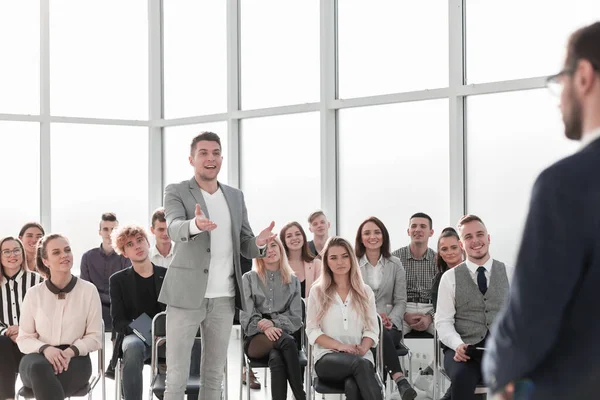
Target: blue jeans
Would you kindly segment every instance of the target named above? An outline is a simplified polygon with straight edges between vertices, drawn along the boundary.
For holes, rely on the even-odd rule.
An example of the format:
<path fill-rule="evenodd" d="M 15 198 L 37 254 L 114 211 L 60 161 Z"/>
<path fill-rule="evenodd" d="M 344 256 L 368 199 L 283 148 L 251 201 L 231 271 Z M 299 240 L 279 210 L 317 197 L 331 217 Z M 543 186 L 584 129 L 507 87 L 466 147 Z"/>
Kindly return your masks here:
<path fill-rule="evenodd" d="M 125 400 L 142 400 L 143 394 L 143 378 L 142 373 L 145 361 L 151 359 L 151 347 L 145 345 L 145 343 L 134 334 L 130 334 L 124 338 L 122 347 L 123 355 L 123 373 L 122 375 L 123 389 Z M 193 345 L 190 368 L 190 375 L 199 377 L 200 367 L 201 347 L 199 341 Z M 187 396 L 191 400 L 196 400 L 197 396 Z"/>

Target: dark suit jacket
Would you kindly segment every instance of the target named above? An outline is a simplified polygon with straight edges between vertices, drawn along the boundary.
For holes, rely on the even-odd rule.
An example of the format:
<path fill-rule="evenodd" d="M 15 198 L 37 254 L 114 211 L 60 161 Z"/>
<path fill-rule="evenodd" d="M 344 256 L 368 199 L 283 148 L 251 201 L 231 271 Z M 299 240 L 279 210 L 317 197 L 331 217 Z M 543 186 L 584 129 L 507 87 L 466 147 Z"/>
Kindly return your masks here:
<path fill-rule="evenodd" d="M 111 300 L 111 313 L 114 331 L 117 332 L 117 337 L 113 351 L 113 356 L 111 362 L 111 366 L 116 365 L 117 358 L 121 356 L 121 349 L 123 340 L 125 336 L 133 333 L 129 324 L 143 313 L 139 294 L 136 286 L 135 273 L 132 266 L 112 275 L 110 278 L 109 288 Z M 157 296 L 159 295 L 167 269 L 153 265 L 154 271 L 154 279 Z M 164 311 L 166 307 L 163 303 L 159 303 L 160 310 Z"/>
<path fill-rule="evenodd" d="M 498 317 L 490 338 L 487 342 L 483 368 L 486 382 L 492 391 L 501 390 L 508 382 L 518 382 L 520 387 L 527 387 L 531 391 L 530 395 L 515 398 L 532 399 L 596 399 L 600 394 L 600 300 L 597 296 L 600 292 L 600 140 L 596 140 L 578 152 L 556 163 L 541 174 L 534 185 L 531 202 L 511 288 L 509 301 Z"/>

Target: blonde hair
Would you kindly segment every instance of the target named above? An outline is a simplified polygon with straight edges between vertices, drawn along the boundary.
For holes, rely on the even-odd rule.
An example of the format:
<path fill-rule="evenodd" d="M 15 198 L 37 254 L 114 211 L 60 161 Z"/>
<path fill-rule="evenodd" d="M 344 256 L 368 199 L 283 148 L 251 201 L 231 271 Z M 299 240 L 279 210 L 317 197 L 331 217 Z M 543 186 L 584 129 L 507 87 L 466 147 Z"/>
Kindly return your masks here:
<path fill-rule="evenodd" d="M 361 317 L 365 328 L 369 330 L 375 330 L 377 327 L 372 326 L 368 317 L 370 305 L 368 293 L 361 275 L 357 260 L 353 249 L 350 243 L 346 240 L 337 236 L 329 238 L 324 247 L 322 254 L 322 265 L 320 277 L 316 280 L 311 289 L 311 295 L 316 294 L 321 306 L 316 318 L 318 325 L 328 311 L 334 301 L 336 290 L 336 286 L 331 269 L 328 264 L 328 260 L 329 252 L 332 247 L 344 247 L 350 257 L 351 267 L 349 272 L 350 280 L 351 306 L 356 310 Z"/>
<path fill-rule="evenodd" d="M 284 284 L 289 284 L 291 281 L 291 276 L 295 274 L 289 263 L 284 247 L 280 240 L 276 237 L 272 240 L 278 245 L 280 252 L 280 261 L 279 261 L 281 277 Z M 266 282 L 266 276 L 265 272 L 266 268 L 264 258 L 256 258 L 254 264 L 254 269 L 257 273 L 263 282 Z"/>
<path fill-rule="evenodd" d="M 145 231 L 141 226 L 133 225 L 125 225 L 127 226 L 120 227 L 117 231 L 113 232 L 113 237 L 112 239 L 113 243 L 113 247 L 117 254 L 122 255 L 128 238 L 132 237 L 136 237 L 141 234 L 148 243 L 149 243 L 148 237 Z"/>

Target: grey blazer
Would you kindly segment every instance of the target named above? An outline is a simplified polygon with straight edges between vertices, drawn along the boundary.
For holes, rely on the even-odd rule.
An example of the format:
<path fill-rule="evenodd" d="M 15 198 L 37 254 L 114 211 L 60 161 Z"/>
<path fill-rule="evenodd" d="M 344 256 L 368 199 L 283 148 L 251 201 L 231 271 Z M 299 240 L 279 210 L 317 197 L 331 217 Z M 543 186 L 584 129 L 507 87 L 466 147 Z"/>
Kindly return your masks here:
<path fill-rule="evenodd" d="M 175 244 L 173 258 L 165 277 L 159 299 L 162 303 L 176 307 L 191 309 L 197 309 L 202 307 L 207 285 L 211 255 L 210 242 L 210 232 L 202 232 L 196 235 L 190 235 L 189 225 L 191 220 L 195 218 L 195 206 L 199 203 L 203 212 L 210 220 L 210 213 L 195 178 L 190 180 L 168 185 L 165 190 L 164 205 L 169 235 Z M 242 277 L 240 261 L 240 254 L 247 258 L 265 257 L 266 249 L 258 249 L 254 235 L 249 224 L 243 193 L 239 190 L 223 184 L 218 183 L 228 204 L 231 216 L 233 255 L 233 259 L 236 289 L 236 306 L 241 309 L 243 296 Z"/>
<path fill-rule="evenodd" d="M 379 289 L 374 291 L 377 311 L 379 313 L 386 313 L 396 327 L 402 331 L 402 323 L 407 303 L 406 276 L 405 270 L 399 258 L 392 255 L 390 258 L 383 258 L 383 277 Z M 363 265 L 360 268 L 362 275 L 365 276 L 367 266 Z M 392 309 L 388 312 L 387 307 L 388 303 L 392 305 Z"/>

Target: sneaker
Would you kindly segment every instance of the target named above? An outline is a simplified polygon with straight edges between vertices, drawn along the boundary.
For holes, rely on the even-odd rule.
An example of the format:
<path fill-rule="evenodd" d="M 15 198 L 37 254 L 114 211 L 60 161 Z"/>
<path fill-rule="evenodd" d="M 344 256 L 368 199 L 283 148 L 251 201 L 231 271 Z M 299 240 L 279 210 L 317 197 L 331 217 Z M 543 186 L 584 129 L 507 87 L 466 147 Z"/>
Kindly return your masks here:
<path fill-rule="evenodd" d="M 417 395 L 416 391 L 412 388 L 407 380 L 403 377 L 397 382 L 398 390 L 402 400 L 414 400 L 417 396 Z"/>

